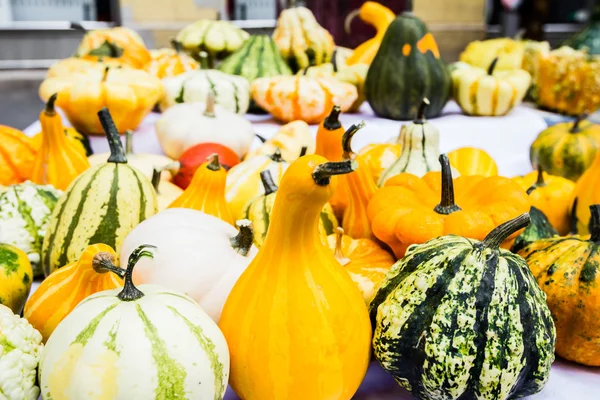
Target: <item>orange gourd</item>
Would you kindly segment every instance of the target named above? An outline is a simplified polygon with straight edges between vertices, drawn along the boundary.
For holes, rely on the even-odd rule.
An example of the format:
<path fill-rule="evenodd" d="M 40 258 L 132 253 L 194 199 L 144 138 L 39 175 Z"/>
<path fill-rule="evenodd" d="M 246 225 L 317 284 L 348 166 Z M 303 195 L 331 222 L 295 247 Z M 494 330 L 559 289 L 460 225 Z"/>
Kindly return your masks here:
<path fill-rule="evenodd" d="M 180 42 L 173 40 L 171 42 L 173 48 L 167 48 L 150 51 L 151 56 L 151 60 L 146 66 L 146 71 L 152 75 L 160 79 L 176 76 L 188 71 L 194 70 L 200 68 L 200 64 L 190 56 L 184 53 Z"/>
<path fill-rule="evenodd" d="M 42 134 L 41 147 L 34 164 L 31 179 L 34 183 L 43 184 L 49 184 L 61 190 L 66 190 L 74 179 L 90 167 L 85 150 L 74 137 L 66 136 L 61 116 L 55 111 L 54 104 L 57 98 L 56 93 L 49 98 L 46 104 L 45 109 L 41 112 L 39 117 L 42 129 Z"/>
<path fill-rule="evenodd" d="M 36 146 L 32 139 L 19 130 L 6 126 L 0 124 L 0 185 L 6 186 L 23 182 L 31 177 L 32 169 L 37 152 Z"/>
<path fill-rule="evenodd" d="M 353 18 L 357 15 L 366 23 L 373 26 L 376 30 L 376 35 L 372 38 L 364 42 L 355 49 L 346 61 L 346 65 L 363 64 L 371 64 L 381 44 L 384 35 L 387 29 L 396 16 L 394 12 L 388 8 L 376 2 L 366 1 L 359 9 L 349 14 L 345 22 L 346 31 L 349 32 L 350 24 Z"/>
<path fill-rule="evenodd" d="M 485 151 L 481 149 L 470 147 L 462 147 L 448 153 L 448 156 L 451 166 L 459 172 L 461 176 L 478 175 L 486 177 L 498 175 L 498 168 L 494 159 Z"/>
<path fill-rule="evenodd" d="M 591 217 L 590 206 L 600 203 L 600 153 L 599 151 L 593 163 L 579 179 L 576 184 L 572 197 L 572 219 L 576 233 L 583 235 L 590 233 L 589 226 Z"/>
<path fill-rule="evenodd" d="M 49 275 L 40 285 L 25 304 L 24 316 L 42 335 L 45 343 L 56 327 L 81 301 L 90 295 L 102 291 L 122 287 L 122 278 L 125 271 L 115 270 L 112 266 L 119 259 L 111 247 L 104 244 L 94 244 L 88 246 L 83 252 L 78 261 L 63 267 Z"/>
<path fill-rule="evenodd" d="M 335 190 L 338 181 L 333 175 L 349 173 L 354 169 L 353 161 L 329 162 L 322 156 L 308 155 L 294 161 L 283 176 L 274 205 L 270 227 L 264 244 L 257 255 L 235 284 L 225 304 L 219 325 L 228 343 L 231 359 L 230 384 L 238 395 L 245 400 L 351 399 L 365 375 L 369 361 L 371 329 L 368 313 L 361 293 L 329 249 L 322 243 L 318 231 L 318 222 L 321 211 Z"/>
<path fill-rule="evenodd" d="M 393 143 L 375 143 L 365 146 L 358 154 L 365 162 L 375 183 L 379 182 L 380 178 L 384 171 L 388 169 L 399 157 L 402 151 L 402 144 L 398 142 Z"/>

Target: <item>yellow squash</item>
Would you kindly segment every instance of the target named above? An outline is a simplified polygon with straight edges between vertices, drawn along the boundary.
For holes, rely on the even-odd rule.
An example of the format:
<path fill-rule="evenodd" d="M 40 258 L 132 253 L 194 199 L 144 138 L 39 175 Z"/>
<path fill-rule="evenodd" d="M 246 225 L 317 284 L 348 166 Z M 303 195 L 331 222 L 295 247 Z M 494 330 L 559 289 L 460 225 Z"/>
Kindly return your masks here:
<path fill-rule="evenodd" d="M 573 191 L 572 202 L 572 219 L 574 224 L 575 232 L 581 235 L 589 234 L 589 226 L 591 217 L 590 206 L 600 203 L 600 152 L 598 152 L 595 161 L 576 183 L 576 187 Z"/>
<path fill-rule="evenodd" d="M 492 157 L 484 150 L 472 147 L 462 147 L 448 153 L 448 156 L 451 166 L 459 172 L 461 176 L 480 175 L 485 177 L 496 176 L 498 175 L 498 168 L 496 163 Z"/>
<path fill-rule="evenodd" d="M 115 59 L 134 68 L 144 68 L 151 58 L 149 52 L 144 43 L 142 38 L 134 30 L 124 27 L 113 27 L 115 28 L 100 29 L 87 32 L 83 38 L 77 50 L 76 55 L 80 57 L 93 60 L 102 59 Z"/>
<path fill-rule="evenodd" d="M 0 243 L 0 304 L 8 307 L 16 314 L 20 314 L 29 294 L 33 277 L 33 272 L 32 267 L 26 253 L 14 246 L 6 244 Z"/>

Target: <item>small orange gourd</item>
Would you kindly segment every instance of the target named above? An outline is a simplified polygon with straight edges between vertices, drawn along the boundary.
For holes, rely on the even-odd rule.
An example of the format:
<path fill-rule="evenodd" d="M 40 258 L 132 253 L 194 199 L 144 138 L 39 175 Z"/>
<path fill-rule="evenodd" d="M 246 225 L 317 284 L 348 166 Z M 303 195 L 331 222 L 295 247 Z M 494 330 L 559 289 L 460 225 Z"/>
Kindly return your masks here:
<path fill-rule="evenodd" d="M 90 167 L 85 151 L 79 142 L 73 137 L 65 135 L 65 132 L 61 116 L 55 111 L 54 104 L 57 98 L 56 93 L 49 98 L 46 104 L 45 109 L 41 112 L 39 117 L 42 129 L 42 134 L 41 147 L 34 164 L 31 180 L 36 183 L 41 184 L 49 184 L 61 190 L 65 190 L 75 178 Z"/>
<path fill-rule="evenodd" d="M 498 168 L 494 159 L 485 151 L 481 149 L 472 147 L 462 147 L 448 153 L 448 156 L 451 166 L 459 172 L 461 176 L 479 175 L 486 177 L 498 175 Z"/>
<path fill-rule="evenodd" d="M 600 151 L 596 156 L 595 160 L 579 179 L 576 184 L 572 197 L 572 220 L 575 232 L 581 235 L 585 235 L 590 233 L 589 226 L 591 218 L 590 206 L 600 203 Z"/>
<path fill-rule="evenodd" d="M 354 168 L 353 161 L 329 162 L 323 156 L 307 155 L 294 161 L 283 176 L 274 205 L 270 227 L 263 247 L 235 284 L 225 304 L 219 325 L 227 340 L 231 358 L 230 383 L 239 397 L 248 400 L 276 399 L 280 400 L 333 399 L 347 400 L 352 398 L 365 375 L 369 361 L 371 329 L 368 313 L 362 295 L 348 274 L 321 240 L 318 231 L 318 221 L 322 209 L 334 192 L 337 182 L 335 175 L 350 173 Z"/>
<path fill-rule="evenodd" d="M 37 153 L 37 151 L 34 141 L 19 130 L 6 126 L 0 124 L 0 185 L 7 185 L 17 184 L 31 178 L 33 164 Z"/>

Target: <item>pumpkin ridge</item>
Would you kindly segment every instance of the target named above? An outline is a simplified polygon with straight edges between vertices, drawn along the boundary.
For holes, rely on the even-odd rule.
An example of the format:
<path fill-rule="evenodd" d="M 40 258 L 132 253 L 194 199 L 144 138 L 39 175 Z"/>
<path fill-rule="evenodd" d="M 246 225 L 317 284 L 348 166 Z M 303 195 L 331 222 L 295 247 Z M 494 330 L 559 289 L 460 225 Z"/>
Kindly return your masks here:
<path fill-rule="evenodd" d="M 88 240 L 89 244 L 103 243 L 113 248 L 117 248 L 116 243 L 116 235 L 114 234 L 120 227 L 119 211 L 117 207 L 117 196 L 119 189 L 119 166 L 115 165 L 114 167 L 112 184 L 108 201 L 105 203 L 106 209 L 105 216 L 102 221 L 97 227 L 96 230 Z M 63 265 L 67 262 L 63 263 L 59 265 Z M 134 177 L 137 174 L 133 173 Z M 105 218 L 109 216 L 111 218 Z"/>

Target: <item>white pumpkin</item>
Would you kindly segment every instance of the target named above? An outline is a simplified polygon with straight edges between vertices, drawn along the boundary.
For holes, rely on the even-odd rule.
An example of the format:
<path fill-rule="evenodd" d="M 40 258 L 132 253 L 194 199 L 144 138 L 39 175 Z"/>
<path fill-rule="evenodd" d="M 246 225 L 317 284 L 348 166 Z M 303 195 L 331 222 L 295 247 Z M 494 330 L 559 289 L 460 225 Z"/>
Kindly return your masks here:
<path fill-rule="evenodd" d="M 169 208 L 145 220 L 130 232 L 121 247 L 121 256 L 124 260 L 139 246 L 146 243 L 151 243 L 157 247 L 153 259 L 142 259 L 134 271 L 134 280 L 135 284 L 150 283 L 159 283 L 174 290 L 181 291 L 196 300 L 215 322 L 219 321 L 223 306 L 234 284 L 257 253 L 257 249 L 252 244 L 253 239 L 251 228 L 242 224 L 239 232 L 232 226 L 216 217 L 192 209 L 176 208 Z M 235 237 L 244 239 L 238 246 Z"/>
<path fill-rule="evenodd" d="M 194 300 L 183 294 L 157 285 L 142 285 L 137 288 L 132 284 L 131 275 L 134 264 L 142 257 L 153 255 L 142 247 L 129 259 L 124 287 L 97 293 L 83 300 L 58 326 L 49 339 L 43 352 L 39 372 L 40 385 L 43 399 L 79 400 L 84 399 L 222 399 L 225 393 L 229 372 L 229 355 L 226 341 L 218 327 Z"/>

